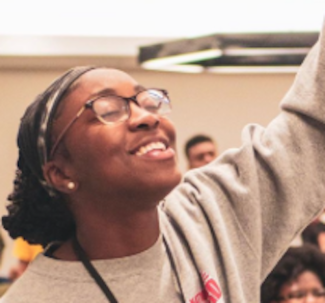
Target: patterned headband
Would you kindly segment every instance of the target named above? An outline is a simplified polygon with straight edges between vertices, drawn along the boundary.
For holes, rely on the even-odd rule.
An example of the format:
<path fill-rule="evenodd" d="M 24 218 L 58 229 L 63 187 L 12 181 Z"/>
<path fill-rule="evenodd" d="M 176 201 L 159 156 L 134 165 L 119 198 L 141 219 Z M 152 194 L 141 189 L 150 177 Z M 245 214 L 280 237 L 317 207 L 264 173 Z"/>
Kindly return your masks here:
<path fill-rule="evenodd" d="M 30 169 L 37 177 L 42 186 L 52 195 L 55 191 L 45 180 L 43 175 L 42 168 L 48 161 L 50 149 L 52 125 L 58 106 L 69 88 L 80 76 L 87 72 L 96 68 L 91 66 L 86 66 L 84 67 L 77 67 L 70 70 L 53 82 L 45 92 L 38 96 L 34 102 L 27 109 L 23 118 L 22 117 L 18 138 L 18 145 Z"/>

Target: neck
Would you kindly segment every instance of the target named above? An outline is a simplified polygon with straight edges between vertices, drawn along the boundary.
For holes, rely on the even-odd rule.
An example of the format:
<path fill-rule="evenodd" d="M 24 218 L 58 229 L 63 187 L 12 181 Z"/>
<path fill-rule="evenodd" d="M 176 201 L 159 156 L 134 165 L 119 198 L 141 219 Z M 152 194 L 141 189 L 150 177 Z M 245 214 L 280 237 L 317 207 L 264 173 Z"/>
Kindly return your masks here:
<path fill-rule="evenodd" d="M 78 241 L 90 260 L 116 258 L 133 255 L 141 252 L 151 247 L 157 240 L 159 236 L 159 224 L 157 207 L 151 209 L 130 214 L 124 213 L 119 215 L 105 212 L 98 213 L 94 211 L 75 213 L 76 225 L 77 226 L 76 235 Z M 71 239 L 65 243 L 56 251 L 55 256 L 61 259 L 76 260 L 76 256 L 71 245 Z"/>

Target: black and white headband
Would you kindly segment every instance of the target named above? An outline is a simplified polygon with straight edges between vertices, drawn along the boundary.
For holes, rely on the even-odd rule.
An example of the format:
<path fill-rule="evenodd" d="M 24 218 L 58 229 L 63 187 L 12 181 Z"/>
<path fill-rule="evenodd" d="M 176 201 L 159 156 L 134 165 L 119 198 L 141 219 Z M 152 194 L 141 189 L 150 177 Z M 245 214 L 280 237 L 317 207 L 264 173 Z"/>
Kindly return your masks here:
<path fill-rule="evenodd" d="M 18 137 L 18 146 L 27 164 L 31 170 L 36 176 L 43 187 L 51 194 L 53 194 L 54 190 L 46 181 L 43 175 L 42 169 L 43 165 L 47 163 L 50 151 L 52 124 L 57 108 L 68 89 L 80 76 L 89 71 L 97 67 L 85 66 L 83 67 L 77 67 L 68 71 L 55 81 L 40 95 L 36 99 L 27 109 L 21 121 Z"/>

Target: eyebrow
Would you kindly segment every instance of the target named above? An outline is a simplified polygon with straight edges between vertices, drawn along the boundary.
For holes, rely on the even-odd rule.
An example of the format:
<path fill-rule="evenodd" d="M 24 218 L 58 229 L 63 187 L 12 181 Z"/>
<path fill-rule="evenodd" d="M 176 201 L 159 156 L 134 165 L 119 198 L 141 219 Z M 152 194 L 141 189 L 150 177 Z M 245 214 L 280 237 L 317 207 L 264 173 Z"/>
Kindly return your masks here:
<path fill-rule="evenodd" d="M 111 88 L 105 88 L 101 90 L 90 95 L 89 100 L 90 100 L 97 97 L 97 96 L 108 95 L 116 95 L 116 90 L 115 90 Z M 142 91 L 146 89 L 144 86 L 140 85 L 136 85 L 134 88 L 135 92 L 137 93 Z"/>

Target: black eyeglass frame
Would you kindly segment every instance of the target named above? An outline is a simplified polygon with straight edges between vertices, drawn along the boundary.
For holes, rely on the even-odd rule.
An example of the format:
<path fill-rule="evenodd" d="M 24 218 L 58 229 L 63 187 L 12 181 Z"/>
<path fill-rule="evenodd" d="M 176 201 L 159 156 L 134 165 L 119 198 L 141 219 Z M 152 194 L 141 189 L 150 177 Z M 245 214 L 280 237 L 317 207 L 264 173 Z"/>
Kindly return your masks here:
<path fill-rule="evenodd" d="M 171 103 L 168 94 L 167 90 L 154 88 L 148 88 L 150 89 L 141 90 L 135 95 L 131 97 L 124 97 L 116 95 L 110 94 L 106 94 L 100 95 L 90 100 L 86 101 L 84 105 L 80 109 L 77 113 L 75 117 L 71 120 L 61 132 L 51 149 L 49 156 L 49 159 L 53 159 L 54 154 L 57 149 L 59 144 L 67 132 L 76 121 L 86 109 L 91 109 L 94 113 L 99 121 L 106 125 L 120 123 L 128 120 L 130 116 L 131 112 L 130 110 L 129 103 L 131 101 L 133 102 L 141 108 L 142 108 L 140 104 L 137 100 L 137 96 L 142 93 L 148 91 L 158 91 L 162 93 L 166 97 L 169 102 L 168 104 L 171 110 Z M 94 102 L 101 98 L 111 96 L 122 98 L 121 99 L 125 100 L 128 106 L 127 111 L 128 114 L 126 119 L 120 120 L 115 122 L 111 122 L 107 121 L 101 117 L 97 114 L 93 107 Z"/>

